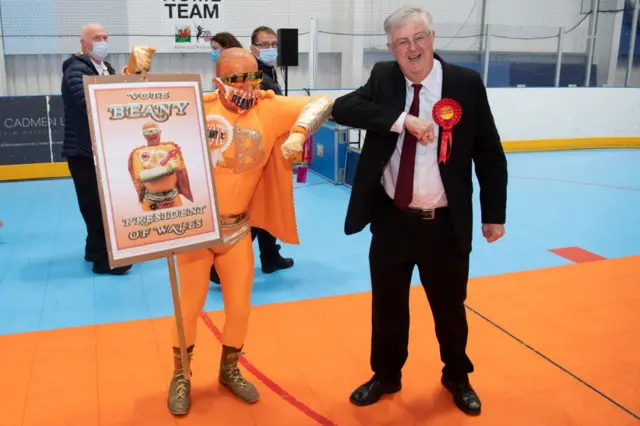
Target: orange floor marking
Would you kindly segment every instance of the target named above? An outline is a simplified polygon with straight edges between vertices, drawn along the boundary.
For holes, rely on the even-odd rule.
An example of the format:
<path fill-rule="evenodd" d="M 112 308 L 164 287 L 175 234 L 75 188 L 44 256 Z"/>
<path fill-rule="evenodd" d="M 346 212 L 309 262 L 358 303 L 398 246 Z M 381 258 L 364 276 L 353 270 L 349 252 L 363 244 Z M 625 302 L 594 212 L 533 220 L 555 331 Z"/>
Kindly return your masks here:
<path fill-rule="evenodd" d="M 605 260 L 606 258 L 583 249 L 578 247 L 566 247 L 568 248 L 563 248 L 548 250 L 557 255 L 569 260 L 577 263 L 597 261 L 601 260 Z"/>
<path fill-rule="evenodd" d="M 605 398 L 602 394 L 636 414 L 640 412 L 637 389 L 639 365 L 636 318 L 640 305 L 640 292 L 637 285 L 640 274 L 640 256 L 476 279 L 470 281 L 468 302 L 470 331 L 469 353 L 477 368 L 471 379 L 483 402 L 483 415 L 473 419 L 456 410 L 449 395 L 439 383 L 441 364 L 428 305 L 421 287 L 413 287 L 410 356 L 404 370 L 403 391 L 370 408 L 353 407 L 347 400 L 352 390 L 370 377 L 369 362 L 370 324 L 370 297 L 369 293 L 258 307 L 254 308 L 246 351 L 252 365 L 312 410 L 340 426 L 411 425 L 519 425 L 638 425 L 638 419 Z M 193 404 L 190 416 L 176 420 L 166 409 L 167 391 L 172 369 L 171 318 L 158 319 L 6 336 L 0 336 L 0 362 L 7 367 L 0 393 L 3 404 L 0 420 L 2 426 L 178 425 L 317 426 L 318 422 L 290 404 L 246 372 L 261 393 L 261 401 L 250 406 L 240 403 L 216 383 L 221 344 L 201 321 L 193 366 Z M 218 328 L 224 323 L 222 312 L 207 314 Z"/>
<path fill-rule="evenodd" d="M 475 279 L 470 286 L 468 305 L 588 383 L 635 414 L 640 416 L 640 363 L 637 319 L 640 306 L 640 256 L 577 264 L 554 268 Z"/>

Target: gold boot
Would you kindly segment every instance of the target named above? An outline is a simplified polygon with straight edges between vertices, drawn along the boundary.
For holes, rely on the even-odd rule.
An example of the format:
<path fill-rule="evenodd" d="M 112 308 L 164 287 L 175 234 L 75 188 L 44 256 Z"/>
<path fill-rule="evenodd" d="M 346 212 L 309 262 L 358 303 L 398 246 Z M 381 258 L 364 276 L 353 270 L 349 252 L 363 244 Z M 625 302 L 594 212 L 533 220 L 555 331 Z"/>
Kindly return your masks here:
<path fill-rule="evenodd" d="M 185 378 L 181 360 L 180 349 L 173 347 L 174 363 L 174 371 L 169 390 L 168 399 L 168 408 L 171 413 L 178 416 L 189 414 L 191 400 L 190 396 L 191 388 L 191 382 Z M 192 344 L 187 350 L 188 359 L 191 361 L 194 347 Z"/>
<path fill-rule="evenodd" d="M 239 357 L 243 354 L 241 350 L 223 345 L 220 367 L 219 382 L 226 387 L 238 398 L 244 402 L 249 403 L 254 403 L 260 398 L 257 390 L 254 385 L 243 378 L 238 366 Z"/>

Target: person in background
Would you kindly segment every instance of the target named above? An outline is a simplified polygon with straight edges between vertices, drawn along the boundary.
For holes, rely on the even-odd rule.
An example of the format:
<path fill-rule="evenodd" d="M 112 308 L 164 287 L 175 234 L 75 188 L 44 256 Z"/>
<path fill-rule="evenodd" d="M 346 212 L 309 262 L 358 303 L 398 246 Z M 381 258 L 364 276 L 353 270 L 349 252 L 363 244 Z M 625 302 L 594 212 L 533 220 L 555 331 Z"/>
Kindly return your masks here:
<path fill-rule="evenodd" d="M 277 49 L 278 45 L 277 34 L 273 29 L 265 26 L 260 26 L 253 31 L 251 38 L 251 43 L 250 50 L 255 55 L 258 60 L 258 67 L 263 73 L 263 82 L 261 85 L 261 90 L 272 90 L 278 95 L 283 95 L 282 90 L 279 84 L 275 67 L 277 64 L 277 58 L 278 54 Z"/>
<path fill-rule="evenodd" d="M 258 239 L 262 272 L 268 274 L 275 272 L 282 269 L 287 269 L 293 266 L 294 262 L 292 258 L 283 258 L 278 251 L 282 248 L 277 242 L 275 237 L 265 230 L 253 227 L 251 228 L 252 240 Z M 233 48 L 242 48 L 242 46 L 235 36 L 228 32 L 221 32 L 214 35 L 211 40 L 212 54 L 212 58 L 215 63 L 222 50 Z M 260 90 L 274 90 L 275 93 L 281 95 L 280 89 L 274 81 L 268 82 L 265 77 L 268 79 L 263 70 L 263 79 L 260 84 Z M 214 265 L 212 265 L 210 272 L 210 280 L 216 284 L 220 284 L 220 279 Z M 261 69 L 260 60 L 258 60 L 259 69 Z M 252 36 L 252 41 L 255 36 L 255 30 Z M 272 32 L 274 30 L 266 29 Z M 273 89 L 274 86 L 277 90 Z"/>
<path fill-rule="evenodd" d="M 235 36 L 228 32 L 221 32 L 214 35 L 211 40 L 212 54 L 212 60 L 215 62 L 218 58 L 221 51 L 226 49 L 233 48 L 242 48 L 242 44 L 239 42 Z"/>
<path fill-rule="evenodd" d="M 99 192 L 94 163 L 89 120 L 86 109 L 83 76 L 115 75 L 113 67 L 105 60 L 108 54 L 108 34 L 101 24 L 87 24 L 82 29 L 80 42 L 82 51 L 66 60 L 62 65 L 63 71 L 61 90 L 64 106 L 65 132 L 62 152 L 62 156 L 67 158 L 68 165 L 75 188 L 80 211 L 86 225 L 87 233 L 85 249 L 85 260 L 93 263 L 93 272 L 97 274 L 105 274 L 120 275 L 126 273 L 131 267 L 130 265 L 111 269 L 109 265 Z"/>

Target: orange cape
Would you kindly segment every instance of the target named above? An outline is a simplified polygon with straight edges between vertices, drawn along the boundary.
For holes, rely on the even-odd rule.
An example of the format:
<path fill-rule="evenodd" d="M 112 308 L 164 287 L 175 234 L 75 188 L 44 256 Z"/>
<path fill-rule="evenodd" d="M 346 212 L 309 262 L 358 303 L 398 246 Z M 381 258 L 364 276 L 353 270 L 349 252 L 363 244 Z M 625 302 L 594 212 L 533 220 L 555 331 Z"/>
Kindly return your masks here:
<path fill-rule="evenodd" d="M 265 230 L 284 243 L 289 244 L 299 244 L 299 238 L 296 221 L 293 188 L 293 159 L 285 159 L 280 149 L 288 137 L 288 133 L 277 138 L 271 151 L 260 180 L 257 186 L 249 209 L 251 226 Z M 206 104 L 218 100 L 218 93 L 204 93 L 203 98 L 206 111 Z M 261 104 L 273 101 L 273 94 L 266 94 L 260 99 Z M 305 103 L 310 100 L 306 98 Z"/>

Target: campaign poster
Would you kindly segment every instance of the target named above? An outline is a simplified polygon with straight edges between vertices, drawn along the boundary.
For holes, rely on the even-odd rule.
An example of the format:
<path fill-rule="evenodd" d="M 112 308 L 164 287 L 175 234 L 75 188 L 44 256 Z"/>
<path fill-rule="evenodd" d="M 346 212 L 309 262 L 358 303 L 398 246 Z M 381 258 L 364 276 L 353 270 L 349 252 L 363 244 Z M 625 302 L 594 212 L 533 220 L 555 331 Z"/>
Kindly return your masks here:
<path fill-rule="evenodd" d="M 155 75 L 144 78 L 137 76 L 111 76 L 85 77 L 85 90 L 93 140 L 94 154 L 110 258 L 112 267 L 168 256 L 180 252 L 215 246 L 221 240 L 214 182 L 205 129 L 200 76 Z"/>

